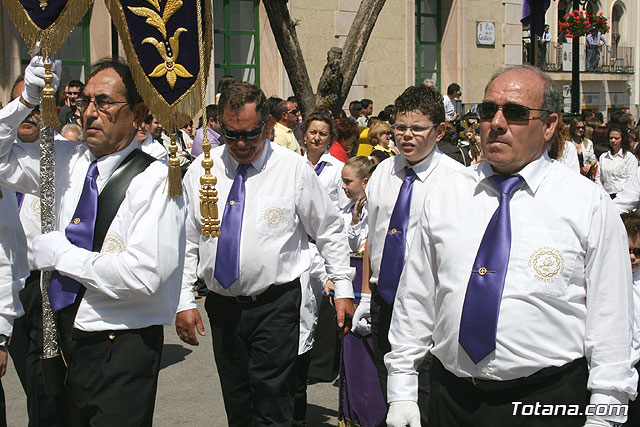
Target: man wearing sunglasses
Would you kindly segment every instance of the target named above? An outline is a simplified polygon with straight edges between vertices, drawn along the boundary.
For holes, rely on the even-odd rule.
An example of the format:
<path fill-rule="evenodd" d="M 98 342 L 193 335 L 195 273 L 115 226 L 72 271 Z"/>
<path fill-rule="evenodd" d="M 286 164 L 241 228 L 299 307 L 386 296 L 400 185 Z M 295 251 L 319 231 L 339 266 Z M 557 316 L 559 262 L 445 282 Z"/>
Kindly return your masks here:
<path fill-rule="evenodd" d="M 163 324 L 172 322 L 177 305 L 185 252 L 185 199 L 181 196 L 169 199 L 166 188 L 168 166 L 141 152 L 135 133 L 146 112 L 128 66 L 117 60 L 107 59 L 94 64 L 86 85 L 75 102 L 83 122 L 86 138 L 83 142 L 62 141 L 55 144 L 56 230 L 33 238 L 33 255 L 35 266 L 41 271 L 54 271 L 48 293 L 56 319 L 60 347 L 67 367 L 63 391 L 57 396 L 56 409 L 68 410 L 69 419 L 60 425 L 152 425 L 163 338 Z M 38 194 L 40 190 L 39 170 L 40 144 L 21 144 L 16 142 L 16 128 L 40 101 L 44 80 L 44 66 L 40 57 L 33 57 L 25 72 L 25 91 L 0 112 L 0 183 L 26 193 Z M 59 80 L 59 68 L 54 65 L 54 84 Z"/>
<path fill-rule="evenodd" d="M 439 180 L 427 197 L 397 293 L 389 336 L 392 350 L 385 359 L 389 371 L 388 396 L 391 405 L 387 421 L 389 426 L 418 426 L 416 367 L 428 352 L 434 356 L 431 374 L 429 425 L 556 426 L 607 426 L 626 421 L 623 405 L 635 395 L 637 378 L 630 355 L 631 331 L 630 275 L 626 232 L 612 202 L 595 184 L 549 158 L 547 149 L 557 127 L 561 96 L 546 73 L 532 66 L 515 66 L 495 74 L 486 87 L 483 102 L 478 106 L 481 142 L 486 161 Z M 587 408 L 587 404 L 603 405 Z"/>
<path fill-rule="evenodd" d="M 222 388 L 229 426 L 237 427 L 265 425 L 290 426 L 293 419 L 301 296 L 300 275 L 310 267 L 309 238 L 313 239 L 326 263 L 327 274 L 335 284 L 335 303 L 338 327 L 347 334 L 350 324 L 344 317 L 353 314 L 351 277 L 353 272 L 349 264 L 349 248 L 343 222 L 319 179 L 304 158 L 266 139 L 266 121 L 269 115 L 266 96 L 258 87 L 245 83 L 234 83 L 225 90 L 220 98 L 221 130 L 226 144 L 211 151 L 212 172 L 217 178 L 218 204 L 221 217 L 220 238 L 202 236 L 200 207 L 197 202 L 190 204 L 187 222 L 187 254 L 181 299 L 176 318 L 176 331 L 185 343 L 198 345 L 195 329 L 203 336 L 204 329 L 191 289 L 197 278 L 203 279 L 210 290 L 205 303 L 212 332 L 215 359 Z M 186 189 L 193 201 L 200 197 L 200 178 L 204 172 L 201 155 L 194 161 L 184 178 Z"/>
<path fill-rule="evenodd" d="M 300 146 L 294 134 L 293 130 L 296 126 L 298 122 L 298 110 L 292 102 L 284 100 L 279 103 L 276 108 L 276 116 L 280 118 L 275 124 L 274 130 L 275 132 L 274 142 L 295 152 L 301 154 Z"/>

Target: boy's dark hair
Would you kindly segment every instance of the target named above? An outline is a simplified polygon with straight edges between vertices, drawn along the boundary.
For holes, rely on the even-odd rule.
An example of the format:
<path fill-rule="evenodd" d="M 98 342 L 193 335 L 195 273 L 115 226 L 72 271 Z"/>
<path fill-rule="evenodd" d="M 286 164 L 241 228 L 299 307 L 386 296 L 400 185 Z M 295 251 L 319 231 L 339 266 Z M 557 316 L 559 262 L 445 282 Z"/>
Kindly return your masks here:
<path fill-rule="evenodd" d="M 626 230 L 629 237 L 640 236 L 640 212 L 636 210 L 635 211 L 631 211 L 621 214 L 621 218 Z"/>
<path fill-rule="evenodd" d="M 445 113 L 442 95 L 434 88 L 427 87 L 426 85 L 419 85 L 409 87 L 395 100 L 393 113 L 396 118 L 398 114 L 413 111 L 419 111 L 430 119 L 432 123 L 437 124 L 445 121 Z"/>

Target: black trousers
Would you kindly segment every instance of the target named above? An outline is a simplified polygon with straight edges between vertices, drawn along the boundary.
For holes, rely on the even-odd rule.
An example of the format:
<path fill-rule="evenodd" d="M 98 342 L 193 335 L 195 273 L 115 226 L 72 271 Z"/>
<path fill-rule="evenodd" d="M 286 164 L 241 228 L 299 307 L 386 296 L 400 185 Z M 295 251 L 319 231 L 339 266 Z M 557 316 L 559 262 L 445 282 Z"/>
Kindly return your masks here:
<path fill-rule="evenodd" d="M 297 356 L 296 365 L 296 385 L 293 422 L 293 427 L 304 427 L 306 423 L 307 395 L 307 379 L 310 362 L 311 349 L 305 353 Z"/>
<path fill-rule="evenodd" d="M 585 359 L 580 359 L 558 368 L 554 367 L 546 368 L 528 377 L 509 381 L 487 381 L 474 384 L 468 379 L 459 378 L 445 369 L 438 359 L 434 357 L 431 373 L 431 392 L 429 414 L 430 422 L 429 426 L 442 427 L 456 426 L 465 427 L 501 426 L 538 427 L 559 427 L 584 426 L 585 416 L 560 416 L 561 412 L 557 412 L 558 416 L 531 415 L 534 407 L 523 408 L 524 405 L 539 405 L 538 413 L 542 415 L 542 405 L 578 405 L 581 413 L 589 402 L 590 393 L 587 389 L 588 368 Z M 522 402 L 517 407 L 513 402 Z"/>
<path fill-rule="evenodd" d="M 291 426 L 293 418 L 294 396 L 296 389 L 296 361 L 298 348 L 301 293 L 299 279 L 288 284 L 272 286 L 254 302 L 243 302 L 211 292 L 206 297 L 205 306 L 211 326 L 214 355 L 220 380 L 229 427 L 266 426 Z"/>
<path fill-rule="evenodd" d="M 318 314 L 318 322 L 315 330 L 314 341 L 314 345 L 311 351 L 310 359 L 310 365 L 307 376 L 315 381 L 332 382 L 338 377 L 341 346 L 341 341 L 338 337 L 335 319 L 336 314 L 335 309 L 330 303 L 330 298 L 323 294 L 320 302 Z"/>
<path fill-rule="evenodd" d="M 139 427 L 152 425 L 159 369 L 163 343 L 163 325 L 154 325 L 146 328 L 118 331 L 84 332 L 74 329 L 73 333 L 72 356 L 65 388 L 72 426 Z"/>
<path fill-rule="evenodd" d="M 69 425 L 68 415 L 63 394 L 53 397 L 45 394 L 40 358 L 43 352 L 42 315 L 42 297 L 40 289 L 40 271 L 33 271 L 26 281 L 25 286 L 20 292 L 19 297 L 26 314 L 14 321 L 12 337 L 9 347 L 9 352 L 27 399 L 27 410 L 29 421 L 29 427 L 61 427 Z"/>
<path fill-rule="evenodd" d="M 377 370 L 385 401 L 387 400 L 387 371 L 384 361 L 384 357 L 391 349 L 388 336 L 393 309 L 392 305 L 387 304 L 374 287 L 372 290 L 371 309 L 373 348 L 375 357 L 374 362 Z M 432 356 L 429 352 L 418 369 L 418 404 L 421 416 L 421 423 L 424 427 L 428 425 L 430 385 L 430 372 L 432 361 Z"/>

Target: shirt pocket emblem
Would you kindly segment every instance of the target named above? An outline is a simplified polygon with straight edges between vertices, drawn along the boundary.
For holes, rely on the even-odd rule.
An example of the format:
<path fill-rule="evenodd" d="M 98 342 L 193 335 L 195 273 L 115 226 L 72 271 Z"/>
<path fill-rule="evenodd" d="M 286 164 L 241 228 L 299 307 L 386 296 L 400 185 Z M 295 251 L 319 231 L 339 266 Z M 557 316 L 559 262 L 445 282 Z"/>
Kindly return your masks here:
<path fill-rule="evenodd" d="M 37 198 L 33 199 L 30 205 L 30 207 L 36 217 L 40 217 L 41 213 L 40 198 Z"/>
<path fill-rule="evenodd" d="M 257 204 L 256 221 L 256 228 L 259 233 L 271 236 L 279 236 L 289 229 L 292 222 L 293 207 L 291 206 L 291 201 L 285 198 L 268 196 L 263 196 L 258 198 Z"/>
<path fill-rule="evenodd" d="M 551 247 L 545 246 L 534 251 L 529 258 L 528 264 L 534 271 L 534 276 L 536 280 L 547 283 L 552 283 L 556 275 L 562 275 L 564 271 L 564 259 L 561 253 L 556 249 Z"/>
<path fill-rule="evenodd" d="M 276 229 L 280 225 L 284 218 L 284 214 L 281 208 L 275 207 L 271 207 L 265 210 L 264 219 L 267 225 L 272 229 Z"/>
<path fill-rule="evenodd" d="M 126 246 L 122 240 L 117 237 L 113 235 L 108 235 L 104 240 L 101 250 L 101 252 L 106 253 L 120 253 L 125 252 Z"/>

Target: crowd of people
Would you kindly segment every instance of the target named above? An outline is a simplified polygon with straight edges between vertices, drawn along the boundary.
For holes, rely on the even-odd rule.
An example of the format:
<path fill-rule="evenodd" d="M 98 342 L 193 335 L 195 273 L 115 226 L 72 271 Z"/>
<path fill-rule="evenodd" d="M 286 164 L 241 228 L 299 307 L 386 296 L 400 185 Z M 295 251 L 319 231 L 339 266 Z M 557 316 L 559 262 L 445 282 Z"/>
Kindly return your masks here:
<path fill-rule="evenodd" d="M 372 99 L 349 102 L 349 114 L 321 104 L 303 117 L 295 99 L 267 98 L 260 88 L 225 76 L 217 87 L 216 103 L 206 107 L 195 133 L 192 120 L 174 131 L 183 178 L 183 196 L 169 197 L 167 188 L 169 133 L 144 106 L 127 65 L 115 59 L 96 62 L 86 83 L 71 81 L 61 90 L 60 129 L 55 138 L 55 232 L 40 233 L 39 126 L 43 63 L 35 56 L 12 90 L 12 100 L 0 112 L 0 210 L 3 214 L 0 226 L 0 377 L 6 369 L 8 349 L 26 394 L 30 425 L 152 425 L 165 324 L 174 323 L 180 340 L 194 346 L 206 330 L 197 299 L 203 297 L 229 426 L 305 426 L 307 383 L 341 378 L 340 399 L 360 389 L 352 381 L 345 392 L 345 375 L 367 377 L 366 401 L 389 402 L 370 408 L 356 399 L 340 408 L 341 423 L 366 426 L 581 425 L 592 427 L 639 422 L 640 412 L 635 405 L 640 355 L 640 215 L 640 170 L 638 166 L 638 129 L 629 111 L 613 111 L 605 125 L 596 113 L 562 120 L 559 94 L 548 75 L 531 66 L 509 67 L 496 73 L 486 85 L 483 101 L 472 112 L 460 112 L 461 87 L 452 82 L 444 96 L 430 84 L 410 86 L 374 117 Z M 43 348 L 41 272 L 52 272 L 48 295 L 56 318 L 64 381 L 53 394 L 52 366 L 39 364 Z M 200 199 L 204 137 L 209 141 L 221 220 L 219 237 L 203 230 Z M 340 348 L 344 337 L 356 337 L 368 351 L 368 359 L 349 364 L 349 347 Z M 550 408 L 541 415 L 527 410 L 538 405 Z M 629 412 L 617 410 L 631 401 Z"/>

